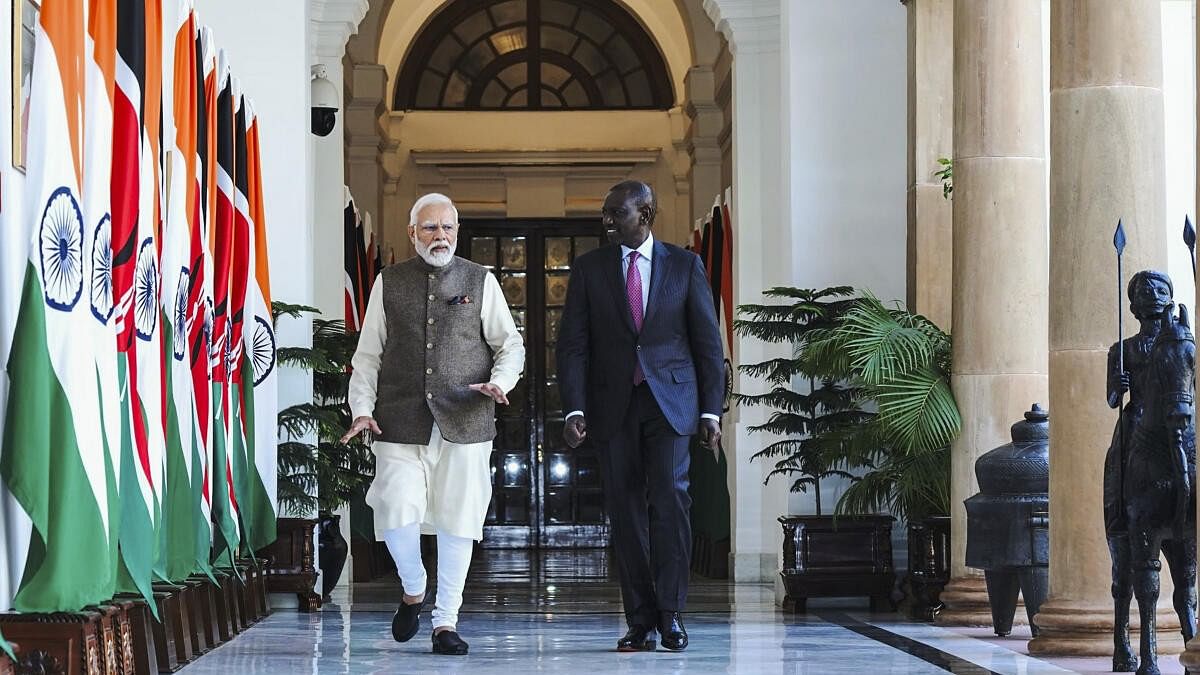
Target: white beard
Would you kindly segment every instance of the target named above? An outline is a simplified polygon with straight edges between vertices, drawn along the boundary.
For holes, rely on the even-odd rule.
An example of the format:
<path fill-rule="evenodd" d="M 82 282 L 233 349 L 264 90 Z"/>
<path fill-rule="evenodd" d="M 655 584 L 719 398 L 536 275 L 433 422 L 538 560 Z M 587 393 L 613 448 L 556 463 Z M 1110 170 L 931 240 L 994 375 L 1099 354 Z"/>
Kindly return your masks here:
<path fill-rule="evenodd" d="M 434 240 L 428 247 L 424 246 L 419 239 L 414 236 L 410 238 L 418 255 L 428 264 L 435 267 L 443 267 L 447 265 L 452 261 L 456 248 L 456 242 L 451 243 L 443 239 Z M 434 251 L 438 247 L 444 247 Z"/>

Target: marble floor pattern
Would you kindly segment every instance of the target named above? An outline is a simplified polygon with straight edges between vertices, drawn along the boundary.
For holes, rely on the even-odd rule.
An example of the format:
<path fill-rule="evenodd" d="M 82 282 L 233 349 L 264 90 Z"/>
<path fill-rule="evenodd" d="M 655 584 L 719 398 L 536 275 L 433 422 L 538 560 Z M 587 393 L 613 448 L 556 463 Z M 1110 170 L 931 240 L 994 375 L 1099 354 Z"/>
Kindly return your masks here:
<path fill-rule="evenodd" d="M 852 603 L 810 604 L 809 615 L 786 615 L 775 606 L 773 587 L 694 579 L 685 618 L 692 645 L 684 652 L 617 654 L 613 644 L 624 631 L 616 583 L 610 578 L 603 552 L 566 552 L 532 559 L 487 551 L 473 568 L 458 628 L 472 648 L 467 658 L 430 655 L 428 610 L 422 615 L 423 629 L 410 643 L 397 644 L 390 638 L 390 620 L 401 593 L 395 578 L 354 585 L 353 590 L 337 592 L 321 611 L 309 615 L 281 609 L 235 639 L 184 668 L 185 675 L 306 674 L 462 673 L 467 674 L 546 672 L 655 674 L 662 673 L 838 674 L 937 673 L 1027 675 L 1079 672 L 1104 672 L 1104 659 L 1045 662 L 1023 654 L 1027 636 L 1001 640 L 980 629 L 950 629 L 904 621 L 897 614 L 871 614 Z M 1174 656 L 1161 659 L 1165 673 L 1179 666 Z"/>

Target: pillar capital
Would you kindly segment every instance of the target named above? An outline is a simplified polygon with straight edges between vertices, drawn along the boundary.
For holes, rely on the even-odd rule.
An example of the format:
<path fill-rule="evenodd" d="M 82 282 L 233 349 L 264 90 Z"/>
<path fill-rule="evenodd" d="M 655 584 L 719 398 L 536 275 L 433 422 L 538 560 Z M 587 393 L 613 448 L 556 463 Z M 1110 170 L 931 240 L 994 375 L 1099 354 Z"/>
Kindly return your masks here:
<path fill-rule="evenodd" d="M 369 0 L 309 0 L 310 55 L 315 59 L 340 59 L 344 56 L 347 42 L 352 34 L 357 33 L 359 24 L 366 15 L 370 5 Z"/>
<path fill-rule="evenodd" d="M 729 43 L 731 53 L 737 54 L 776 51 L 780 50 L 781 0 L 704 0 L 703 5 L 705 11 Z"/>

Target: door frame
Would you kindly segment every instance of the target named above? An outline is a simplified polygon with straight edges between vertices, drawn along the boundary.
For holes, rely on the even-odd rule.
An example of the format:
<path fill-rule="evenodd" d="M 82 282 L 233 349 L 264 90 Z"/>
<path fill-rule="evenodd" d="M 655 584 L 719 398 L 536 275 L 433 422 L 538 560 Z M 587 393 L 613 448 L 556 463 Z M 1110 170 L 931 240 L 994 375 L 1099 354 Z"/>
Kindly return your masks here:
<path fill-rule="evenodd" d="M 546 519 L 546 407 L 544 345 L 539 354 L 532 353 L 530 336 L 539 336 L 537 342 L 545 341 L 545 238 L 598 235 L 602 246 L 609 240 L 599 217 L 522 218 L 462 217 L 460 221 L 459 238 L 467 243 L 462 257 L 470 259 L 470 237 L 526 237 L 526 312 L 525 316 L 526 368 L 522 378 L 527 379 L 526 388 L 530 413 L 528 443 L 530 460 L 529 525 L 484 525 L 484 546 L 488 548 L 549 549 L 578 548 L 602 548 L 608 546 L 610 526 L 607 521 L 607 509 L 603 509 L 604 523 L 547 524 Z M 535 284 L 530 272 L 539 269 Z"/>

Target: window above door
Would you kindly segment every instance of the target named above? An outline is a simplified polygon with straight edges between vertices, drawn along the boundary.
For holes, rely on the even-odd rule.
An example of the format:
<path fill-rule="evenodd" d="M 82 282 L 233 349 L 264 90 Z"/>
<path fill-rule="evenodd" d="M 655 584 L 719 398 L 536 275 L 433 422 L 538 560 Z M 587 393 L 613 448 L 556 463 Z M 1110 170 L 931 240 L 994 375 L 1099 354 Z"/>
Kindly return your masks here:
<path fill-rule="evenodd" d="M 611 0 L 455 0 L 433 18 L 414 43 L 398 78 L 392 107 L 397 110 L 471 109 L 476 110 L 551 110 L 670 109 L 674 96 L 663 57 L 651 37 L 630 13 Z"/>

